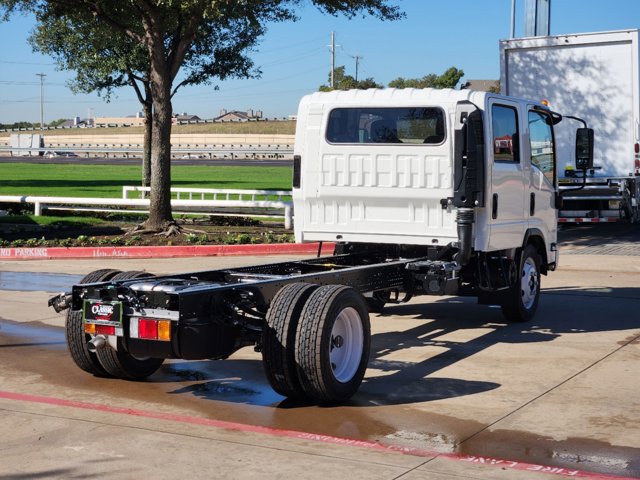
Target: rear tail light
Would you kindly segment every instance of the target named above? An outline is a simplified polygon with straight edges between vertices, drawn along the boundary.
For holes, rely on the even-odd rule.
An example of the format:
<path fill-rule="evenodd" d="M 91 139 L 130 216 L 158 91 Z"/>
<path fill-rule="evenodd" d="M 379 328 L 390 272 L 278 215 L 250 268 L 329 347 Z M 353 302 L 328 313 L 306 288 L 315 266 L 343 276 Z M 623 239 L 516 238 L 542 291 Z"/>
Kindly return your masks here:
<path fill-rule="evenodd" d="M 95 333 L 98 335 L 115 335 L 116 333 L 116 328 L 115 326 L 107 325 L 95 325 Z"/>
<path fill-rule="evenodd" d="M 171 341 L 171 322 L 168 320 L 160 320 L 141 317 L 132 317 L 130 323 L 130 337 L 147 340 Z"/>
<path fill-rule="evenodd" d="M 139 338 L 144 339 L 157 339 L 157 322 L 153 320 L 140 318 L 138 328 Z"/>

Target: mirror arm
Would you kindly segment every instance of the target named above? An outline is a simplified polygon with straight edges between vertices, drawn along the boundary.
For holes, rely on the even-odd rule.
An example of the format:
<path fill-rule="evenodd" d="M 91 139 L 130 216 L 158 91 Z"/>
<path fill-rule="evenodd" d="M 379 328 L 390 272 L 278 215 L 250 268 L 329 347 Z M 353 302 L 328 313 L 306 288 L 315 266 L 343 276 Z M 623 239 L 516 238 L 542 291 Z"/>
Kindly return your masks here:
<path fill-rule="evenodd" d="M 588 126 L 585 120 L 581 118 L 578 117 L 565 115 L 564 118 L 572 119 L 582 123 L 584 127 L 584 128 L 588 128 Z"/>

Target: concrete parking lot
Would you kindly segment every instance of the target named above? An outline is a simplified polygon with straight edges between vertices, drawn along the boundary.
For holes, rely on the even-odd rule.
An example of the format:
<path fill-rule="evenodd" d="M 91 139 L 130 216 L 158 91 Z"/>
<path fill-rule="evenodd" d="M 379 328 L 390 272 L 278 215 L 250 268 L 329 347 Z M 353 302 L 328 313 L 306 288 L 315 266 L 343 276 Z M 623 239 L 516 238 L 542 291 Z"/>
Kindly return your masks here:
<path fill-rule="evenodd" d="M 406 304 L 387 307 L 382 315 L 372 315 L 372 353 L 366 378 L 358 394 L 346 405 L 328 408 L 292 403 L 272 392 L 263 374 L 260 355 L 247 347 L 225 361 L 168 362 L 146 382 L 128 382 L 93 377 L 75 368 L 66 352 L 62 317 L 46 307 L 46 300 L 65 283 L 98 268 L 145 269 L 154 273 L 170 273 L 286 259 L 261 257 L 127 260 L 123 259 L 0 261 L 0 464 L 0 478 L 123 478 L 191 476 L 197 478 L 326 478 L 330 476 L 373 479 L 538 478 L 547 475 L 594 478 L 640 478 L 640 381 L 637 370 L 640 354 L 640 253 L 633 227 L 607 227 L 595 241 L 593 231 L 581 227 L 563 231 L 560 269 L 543 278 L 543 293 L 536 318 L 528 324 L 505 324 L 499 309 L 477 305 L 473 299 L 446 297 L 421 297 Z"/>

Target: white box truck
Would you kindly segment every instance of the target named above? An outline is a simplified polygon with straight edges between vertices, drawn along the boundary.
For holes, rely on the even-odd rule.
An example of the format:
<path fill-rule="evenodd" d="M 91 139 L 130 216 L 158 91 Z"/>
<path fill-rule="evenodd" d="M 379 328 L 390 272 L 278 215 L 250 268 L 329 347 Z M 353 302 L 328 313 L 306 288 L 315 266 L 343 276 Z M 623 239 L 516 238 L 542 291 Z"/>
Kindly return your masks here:
<path fill-rule="evenodd" d="M 594 167 L 578 171 L 573 164 L 573 130 L 580 126 L 580 122 L 565 120 L 556 131 L 560 190 L 564 190 L 564 202 L 559 214 L 559 222 L 609 222 L 623 220 L 634 222 L 640 220 L 639 208 L 640 190 L 640 131 L 639 30 L 619 31 L 512 39 L 500 41 L 501 75 L 501 89 L 503 94 L 548 101 L 550 109 L 561 112 L 569 112 L 585 120 L 595 132 Z"/>
<path fill-rule="evenodd" d="M 290 398 L 304 398 L 323 403 L 343 402 L 356 392 L 363 378 L 369 356 L 370 334 L 369 311 L 378 311 L 388 302 L 400 303 L 418 295 L 463 295 L 477 297 L 480 303 L 500 305 L 507 321 L 527 321 L 534 316 L 540 296 L 540 277 L 557 268 L 557 201 L 554 130 L 562 117 L 536 102 L 482 92 L 422 89 L 339 91 L 308 95 L 300 102 L 295 139 L 293 183 L 296 240 L 301 241 L 336 241 L 335 256 L 273 264 L 154 277 L 144 272 L 119 272 L 109 269 L 92 272 L 70 293 L 52 298 L 49 303 L 58 310 L 71 306 L 66 323 L 68 350 L 79 368 L 96 375 L 138 380 L 152 374 L 166 358 L 199 359 L 225 359 L 239 348 L 250 345 L 261 352 L 266 375 L 275 391 Z"/>

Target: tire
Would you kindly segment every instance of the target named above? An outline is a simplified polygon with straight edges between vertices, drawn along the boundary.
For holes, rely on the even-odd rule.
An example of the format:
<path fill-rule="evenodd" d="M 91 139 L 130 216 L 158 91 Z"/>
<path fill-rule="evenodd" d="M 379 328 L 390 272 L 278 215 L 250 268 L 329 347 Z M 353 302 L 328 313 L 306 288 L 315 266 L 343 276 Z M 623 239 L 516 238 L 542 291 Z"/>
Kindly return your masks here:
<path fill-rule="evenodd" d="M 124 345 L 121 338 L 117 336 L 117 350 L 108 345 L 96 351 L 97 357 L 103 369 L 112 377 L 128 380 L 141 380 L 145 379 L 159 369 L 165 359 L 159 358 L 137 358 L 125 351 Z M 129 271 L 120 273 L 114 276 L 111 280 L 123 280 L 149 277 L 154 275 L 141 271 Z"/>
<path fill-rule="evenodd" d="M 304 305 L 296 337 L 295 356 L 301 385 L 307 396 L 321 404 L 331 404 L 343 402 L 353 396 L 361 384 L 368 362 L 370 347 L 370 323 L 366 304 L 362 296 L 353 288 L 340 285 L 328 285 L 316 289 Z"/>
<path fill-rule="evenodd" d="M 96 354 L 89 351 L 87 345 L 91 339 L 91 335 L 85 333 L 84 328 L 81 311 L 68 310 L 65 323 L 65 336 L 68 349 L 72 359 L 77 366 L 84 371 L 97 376 L 109 376 L 108 372 L 103 368 L 98 359 Z M 92 283 L 109 280 L 121 271 L 110 269 L 101 269 L 92 272 L 83 277 L 79 283 Z"/>
<path fill-rule="evenodd" d="M 276 392 L 288 398 L 301 400 L 307 398 L 299 380 L 295 360 L 295 352 L 296 332 L 298 327 L 300 316 L 306 301 L 319 286 L 312 284 L 294 283 L 286 285 L 277 292 L 272 301 L 266 316 L 266 323 L 262 336 L 262 356 L 265 373 L 270 384 Z"/>
<path fill-rule="evenodd" d="M 502 303 L 502 311 L 507 321 L 517 323 L 530 321 L 534 316 L 538 305 L 540 293 L 540 257 L 537 250 L 533 245 L 529 244 L 525 248 L 520 255 L 518 272 L 519 274 L 518 278 L 513 286 L 505 292 Z"/>

